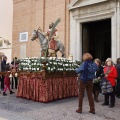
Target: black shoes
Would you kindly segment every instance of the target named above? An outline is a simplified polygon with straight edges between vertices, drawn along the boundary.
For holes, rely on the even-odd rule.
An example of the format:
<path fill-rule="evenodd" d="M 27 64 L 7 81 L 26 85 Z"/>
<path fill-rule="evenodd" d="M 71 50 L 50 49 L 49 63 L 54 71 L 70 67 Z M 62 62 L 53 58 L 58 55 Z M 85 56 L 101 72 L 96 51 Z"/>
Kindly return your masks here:
<path fill-rule="evenodd" d="M 15 92 L 11 91 L 10 90 L 10 94 L 13 94 Z"/>
<path fill-rule="evenodd" d="M 103 103 L 102 106 L 110 105 L 109 104 L 109 103 Z"/>
<path fill-rule="evenodd" d="M 3 96 L 6 96 L 7 95 L 4 91 L 3 94 Z"/>
<path fill-rule="evenodd" d="M 113 105 L 108 106 L 111 108 L 116 107 Z"/>
<path fill-rule="evenodd" d="M 76 112 L 81 114 L 83 112 L 79 109 L 77 110 L 76 111 Z"/>
<path fill-rule="evenodd" d="M 76 111 L 76 112 L 81 114 L 83 112 L 79 109 L 77 110 Z M 89 113 L 95 114 L 95 111 L 89 111 Z"/>
<path fill-rule="evenodd" d="M 89 113 L 95 114 L 95 111 L 89 111 Z"/>
<path fill-rule="evenodd" d="M 98 99 L 94 99 L 95 102 L 99 102 Z"/>
<path fill-rule="evenodd" d="M 114 104 L 110 105 L 112 104 L 109 105 L 109 103 L 103 103 L 102 106 L 107 106 L 108 104 L 110 108 L 116 107 L 115 106 Z"/>
<path fill-rule="evenodd" d="M 3 94 L 3 96 L 6 96 L 7 95 L 4 91 Z M 10 94 L 13 94 L 15 92 L 10 91 Z"/>

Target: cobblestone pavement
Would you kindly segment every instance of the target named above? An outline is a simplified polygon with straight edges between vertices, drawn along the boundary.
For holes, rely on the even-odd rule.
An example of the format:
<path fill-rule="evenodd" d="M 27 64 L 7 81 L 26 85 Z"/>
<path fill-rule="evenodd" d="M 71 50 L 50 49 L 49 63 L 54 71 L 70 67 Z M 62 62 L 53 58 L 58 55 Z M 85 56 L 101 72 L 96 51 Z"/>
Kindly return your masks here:
<path fill-rule="evenodd" d="M 75 111 L 77 108 L 78 102 L 78 98 L 76 97 L 65 99 L 47 103 L 42 103 L 36 102 L 29 100 L 18 98 L 16 98 L 15 94 L 11 95 L 8 94 L 8 96 L 4 96 L 0 95 L 0 120 L 120 120 L 120 99 L 116 99 L 116 105 L 114 108 L 110 108 L 107 106 L 103 106 L 101 105 L 103 101 L 103 95 L 100 95 L 99 97 L 99 101 L 101 102 L 95 103 L 96 113 L 97 114 L 91 114 L 87 111 L 89 111 L 89 106 L 86 94 L 84 98 L 83 109 L 83 113 L 81 114 L 75 112 Z"/>

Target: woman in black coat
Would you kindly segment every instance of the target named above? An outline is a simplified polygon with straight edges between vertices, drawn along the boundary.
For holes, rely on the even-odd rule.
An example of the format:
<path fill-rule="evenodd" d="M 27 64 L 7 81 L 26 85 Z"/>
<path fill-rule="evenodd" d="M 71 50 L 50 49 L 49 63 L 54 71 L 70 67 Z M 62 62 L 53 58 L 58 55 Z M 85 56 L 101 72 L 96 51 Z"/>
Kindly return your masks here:
<path fill-rule="evenodd" d="M 6 65 L 7 67 L 6 61 L 7 63 L 7 57 L 5 56 L 4 55 L 3 60 L 1 63 L 1 72 L 5 72 L 6 70 Z M 1 90 L 4 90 L 4 75 L 2 73 L 1 80 Z"/>
<path fill-rule="evenodd" d="M 116 88 L 115 93 L 116 91 L 116 97 L 120 98 L 120 58 L 118 58 L 117 61 L 116 68 L 118 73 L 117 82 Z"/>
<path fill-rule="evenodd" d="M 93 83 L 93 93 L 95 102 L 99 102 L 98 101 L 99 92 L 101 91 L 100 83 L 99 78 L 100 80 L 101 75 L 103 72 L 103 67 L 101 66 L 101 62 L 98 58 L 93 61 L 98 65 L 98 70 L 96 72 L 96 79 L 97 79 L 99 80 L 95 80 Z"/>

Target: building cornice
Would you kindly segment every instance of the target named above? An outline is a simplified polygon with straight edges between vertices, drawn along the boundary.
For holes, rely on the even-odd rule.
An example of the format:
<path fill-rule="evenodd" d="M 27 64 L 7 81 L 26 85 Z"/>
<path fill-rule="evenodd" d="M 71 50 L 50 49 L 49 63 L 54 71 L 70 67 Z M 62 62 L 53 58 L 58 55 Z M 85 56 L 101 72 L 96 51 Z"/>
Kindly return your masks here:
<path fill-rule="evenodd" d="M 13 0 L 13 4 L 25 1 L 26 0 Z"/>
<path fill-rule="evenodd" d="M 87 2 L 83 2 L 83 3 L 81 2 L 80 4 L 76 5 L 75 4 L 78 3 L 79 1 L 82 1 L 82 0 L 74 0 L 68 5 L 68 9 L 71 10 L 76 8 L 84 7 L 84 6 L 93 5 L 93 4 L 97 4 L 102 2 L 105 2 L 108 1 L 108 0 L 88 0 Z M 109 1 L 111 1 L 109 0 Z"/>

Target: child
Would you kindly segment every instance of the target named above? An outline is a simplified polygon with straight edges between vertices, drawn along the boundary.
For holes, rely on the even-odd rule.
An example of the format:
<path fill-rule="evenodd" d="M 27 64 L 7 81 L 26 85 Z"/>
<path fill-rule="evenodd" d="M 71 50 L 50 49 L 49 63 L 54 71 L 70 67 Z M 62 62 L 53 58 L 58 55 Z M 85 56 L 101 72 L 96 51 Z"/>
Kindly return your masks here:
<path fill-rule="evenodd" d="M 10 89 L 10 82 L 9 73 L 7 71 L 4 78 L 4 89 L 3 96 L 8 95 L 6 93 L 7 87 L 10 93 L 11 94 L 15 93 L 11 91 L 13 90 Z"/>

